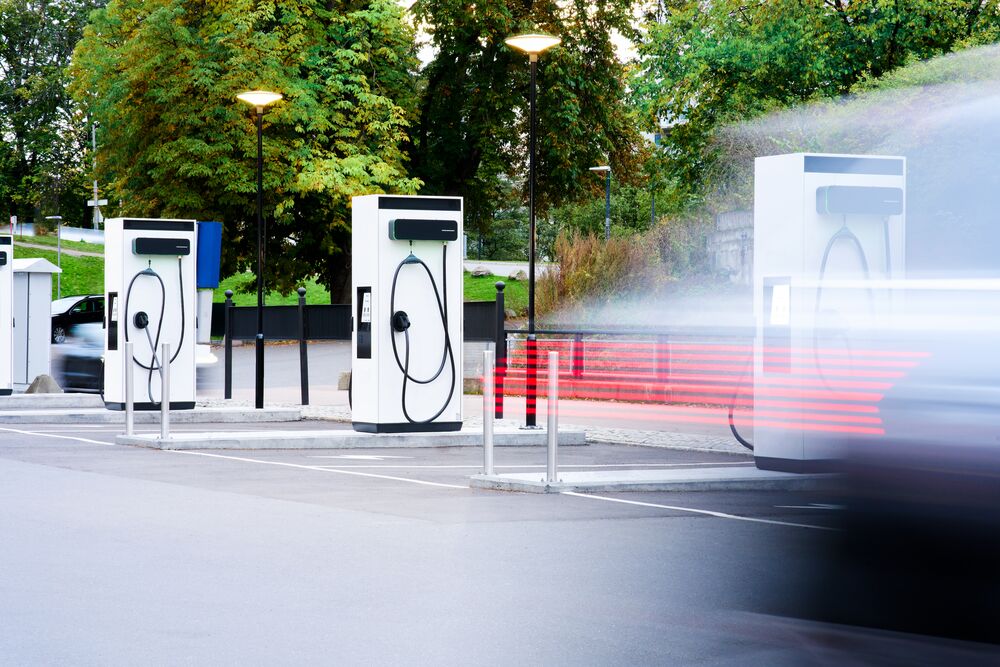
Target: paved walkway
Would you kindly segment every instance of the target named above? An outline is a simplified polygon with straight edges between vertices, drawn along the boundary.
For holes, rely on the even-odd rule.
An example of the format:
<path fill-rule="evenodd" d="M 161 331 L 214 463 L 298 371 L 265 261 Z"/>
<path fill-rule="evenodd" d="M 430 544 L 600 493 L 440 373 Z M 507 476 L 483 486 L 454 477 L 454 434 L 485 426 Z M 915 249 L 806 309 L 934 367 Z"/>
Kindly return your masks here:
<path fill-rule="evenodd" d="M 560 420 L 560 427 L 577 427 L 586 430 L 587 441 L 633 446 L 656 447 L 680 450 L 709 452 L 738 455 L 747 455 L 751 453 L 732 438 L 728 438 L 692 433 L 615 428 L 574 424 L 569 420 Z M 304 419 L 337 421 L 347 423 L 351 421 L 351 411 L 347 405 L 311 405 L 301 407 Z M 199 401 L 199 405 L 212 406 L 252 406 L 252 401 L 209 399 Z M 512 419 L 495 420 L 495 427 L 517 428 L 522 425 L 521 421 Z M 482 425 L 482 417 L 478 415 L 467 415 L 463 420 L 466 425 L 476 427 Z M 281 404 L 267 403 L 267 407 L 300 407 L 295 403 Z M 544 423 L 543 417 L 539 423 Z"/>
<path fill-rule="evenodd" d="M 528 262 L 480 260 L 470 258 L 463 260 L 464 270 L 472 272 L 477 269 L 484 269 L 497 276 L 507 277 L 522 270 L 527 275 L 529 266 Z M 536 262 L 536 276 L 541 277 L 548 271 L 557 265 L 550 263 Z"/>

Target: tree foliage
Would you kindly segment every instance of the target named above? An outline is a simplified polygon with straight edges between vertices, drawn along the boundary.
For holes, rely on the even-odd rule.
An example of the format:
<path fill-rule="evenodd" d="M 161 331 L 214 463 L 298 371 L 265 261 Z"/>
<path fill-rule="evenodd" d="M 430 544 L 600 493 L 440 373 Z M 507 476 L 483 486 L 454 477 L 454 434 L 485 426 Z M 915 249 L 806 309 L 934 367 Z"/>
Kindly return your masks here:
<path fill-rule="evenodd" d="M 287 292 L 306 276 L 317 275 L 335 300 L 343 298 L 349 275 L 350 196 L 370 193 L 415 191 L 420 183 L 407 176 L 401 147 L 415 102 L 413 36 L 395 0 L 224 0 L 199 4 L 180 0 L 111 0 L 107 7 L 94 13 L 73 58 L 74 94 L 101 123 L 105 135 L 100 147 L 102 170 L 123 203 L 121 214 L 183 217 L 224 222 L 223 274 L 254 268 L 256 229 L 256 134 L 253 110 L 235 97 L 247 89 L 267 89 L 282 93 L 285 98 L 264 113 L 264 190 L 267 254 L 265 276 L 271 287 Z"/>
<path fill-rule="evenodd" d="M 82 177 L 80 157 L 85 136 L 85 123 L 66 91 L 67 77 L 66 70 L 74 47 L 81 34 L 88 14 L 98 3 L 93 0 L 0 0 L 0 201 L 7 215 L 19 215 L 23 221 L 46 214 L 62 214 L 67 220 L 83 213 L 83 196 L 59 198 L 81 184 Z"/>
<path fill-rule="evenodd" d="M 720 125 L 745 119 L 819 97 L 835 97 L 846 93 L 860 82 L 879 77 L 913 60 L 924 59 L 969 45 L 997 40 L 1000 23 L 996 0 L 757 0 L 715 0 L 709 3 L 692 0 L 660 0 L 658 16 L 651 16 L 640 52 L 641 64 L 632 80 L 635 98 L 648 126 L 670 125 L 664 144 L 670 176 L 684 197 L 697 196 L 705 182 L 712 180 L 713 157 L 711 140 Z"/>
<path fill-rule="evenodd" d="M 487 0 L 471 3 L 448 0 L 417 0 L 412 12 L 430 36 L 436 55 L 423 71 L 421 103 L 412 148 L 414 174 L 424 181 L 427 193 L 465 196 L 467 228 L 472 232 L 490 232 L 496 210 L 509 210 L 526 200 L 526 188 L 515 192 L 506 187 L 507 181 L 526 182 L 527 157 L 529 64 L 527 56 L 508 47 L 503 39 L 523 31 L 540 30 L 561 37 L 562 44 L 540 56 L 538 66 L 538 143 L 536 204 L 540 211 L 588 192 L 597 193 L 601 187 L 586 170 L 591 166 L 609 163 L 626 179 L 639 178 L 637 163 L 642 149 L 635 121 L 626 103 L 625 66 L 618 60 L 611 39 L 613 31 L 633 35 L 631 0 L 605 0 L 561 2 L 554 0 Z"/>

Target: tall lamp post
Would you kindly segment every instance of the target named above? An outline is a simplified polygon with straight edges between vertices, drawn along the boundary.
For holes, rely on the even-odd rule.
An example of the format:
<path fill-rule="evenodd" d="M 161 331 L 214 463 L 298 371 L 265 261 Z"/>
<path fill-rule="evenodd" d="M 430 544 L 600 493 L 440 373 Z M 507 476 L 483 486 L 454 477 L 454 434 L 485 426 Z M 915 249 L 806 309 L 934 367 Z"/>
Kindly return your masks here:
<path fill-rule="evenodd" d="M 256 274 L 257 278 L 257 329 L 255 341 L 256 348 L 255 399 L 255 409 L 262 409 L 264 392 L 264 349 L 263 316 L 264 299 L 263 290 L 263 267 L 264 247 L 262 213 L 262 123 L 264 107 L 283 98 L 281 94 L 259 90 L 246 92 L 236 95 L 238 99 L 255 107 L 257 138 L 257 200 L 256 204 L 257 244 Z"/>
<path fill-rule="evenodd" d="M 61 268 L 61 228 L 62 216 L 58 215 L 46 216 L 45 219 L 56 222 L 57 240 L 57 267 Z M 61 271 L 55 275 L 57 275 L 57 299 L 61 298 Z"/>
<path fill-rule="evenodd" d="M 526 397 L 526 427 L 536 427 L 535 401 L 536 397 L 535 384 L 535 256 L 536 239 L 535 220 L 535 165 L 537 116 L 536 111 L 536 76 L 538 56 L 543 52 L 559 44 L 561 40 L 554 36 L 538 33 L 528 33 L 510 37 L 505 40 L 506 45 L 528 54 L 530 66 L 530 92 L 529 157 L 529 259 L 528 338 L 527 345 L 528 359 Z"/>
<path fill-rule="evenodd" d="M 605 232 L 606 240 L 610 240 L 610 197 L 611 175 L 611 167 L 607 165 L 588 168 L 591 171 L 597 173 L 603 172 L 606 174 L 605 185 Z"/>

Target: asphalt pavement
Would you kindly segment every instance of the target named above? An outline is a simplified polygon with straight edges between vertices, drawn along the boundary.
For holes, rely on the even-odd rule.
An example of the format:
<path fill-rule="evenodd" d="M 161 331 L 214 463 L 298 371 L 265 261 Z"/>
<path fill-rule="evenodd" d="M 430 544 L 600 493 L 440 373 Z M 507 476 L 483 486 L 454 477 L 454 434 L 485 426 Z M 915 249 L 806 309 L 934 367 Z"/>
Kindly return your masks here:
<path fill-rule="evenodd" d="M 6 664 L 461 664 L 478 663 L 585 664 L 800 664 L 801 648 L 760 620 L 782 596 L 769 582 L 808 584 L 811 563 L 832 531 L 828 496 L 798 492 L 591 494 L 540 496 L 469 489 L 466 478 L 481 467 L 481 452 L 471 449 L 221 452 L 169 452 L 111 445 L 120 426 L 33 425 L 0 429 L 0 523 L 9 537 L 0 551 L 1 661 Z M 561 465 L 576 469 L 750 464 L 733 456 L 609 445 L 564 449 Z M 545 452 L 536 448 L 511 448 L 496 452 L 498 469 L 542 470 Z"/>

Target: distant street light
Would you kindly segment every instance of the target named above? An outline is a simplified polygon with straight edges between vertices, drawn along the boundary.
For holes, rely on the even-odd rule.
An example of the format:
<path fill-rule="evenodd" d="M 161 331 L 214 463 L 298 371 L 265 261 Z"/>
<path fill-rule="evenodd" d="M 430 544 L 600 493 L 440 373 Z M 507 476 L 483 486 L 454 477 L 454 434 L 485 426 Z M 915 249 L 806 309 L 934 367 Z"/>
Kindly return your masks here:
<path fill-rule="evenodd" d="M 100 210 L 100 206 L 107 206 L 108 202 L 106 199 L 100 199 L 98 192 L 96 146 L 96 131 L 97 123 L 95 120 L 91 125 L 92 154 L 93 160 L 92 168 L 93 170 L 93 198 L 87 202 L 87 205 L 93 208 L 93 214 L 92 223 L 95 230 L 99 229 L 99 224 L 103 222 L 103 217 Z"/>
<path fill-rule="evenodd" d="M 535 251 L 536 247 L 535 196 L 535 165 L 537 116 L 536 111 L 536 82 L 537 62 L 539 54 L 559 44 L 561 40 L 557 37 L 539 33 L 530 33 L 513 36 L 504 40 L 507 45 L 528 54 L 530 66 L 530 94 L 529 155 L 529 260 L 528 337 L 527 344 L 530 363 L 527 370 L 526 413 L 526 427 L 536 427 L 535 400 L 535 355 Z"/>
<path fill-rule="evenodd" d="M 61 270 L 61 226 L 62 216 L 58 215 L 44 217 L 47 220 L 51 220 L 56 222 L 57 239 L 57 265 Z M 56 274 L 57 278 L 57 299 L 61 298 L 61 271 Z"/>
<path fill-rule="evenodd" d="M 264 381 L 264 355 L 263 310 L 264 305 L 263 288 L 263 267 L 264 247 L 262 213 L 262 122 L 264 107 L 282 99 L 282 94 L 259 90 L 240 93 L 237 98 L 255 107 L 257 136 L 257 199 L 256 206 L 257 228 L 257 258 L 256 263 L 257 285 L 257 322 L 256 347 L 255 409 L 263 409 Z"/>
<path fill-rule="evenodd" d="M 610 240 L 610 196 L 611 174 L 611 167 L 606 165 L 588 168 L 591 172 L 605 172 L 606 176 L 605 188 L 606 192 L 605 203 L 605 232 L 606 240 Z"/>

